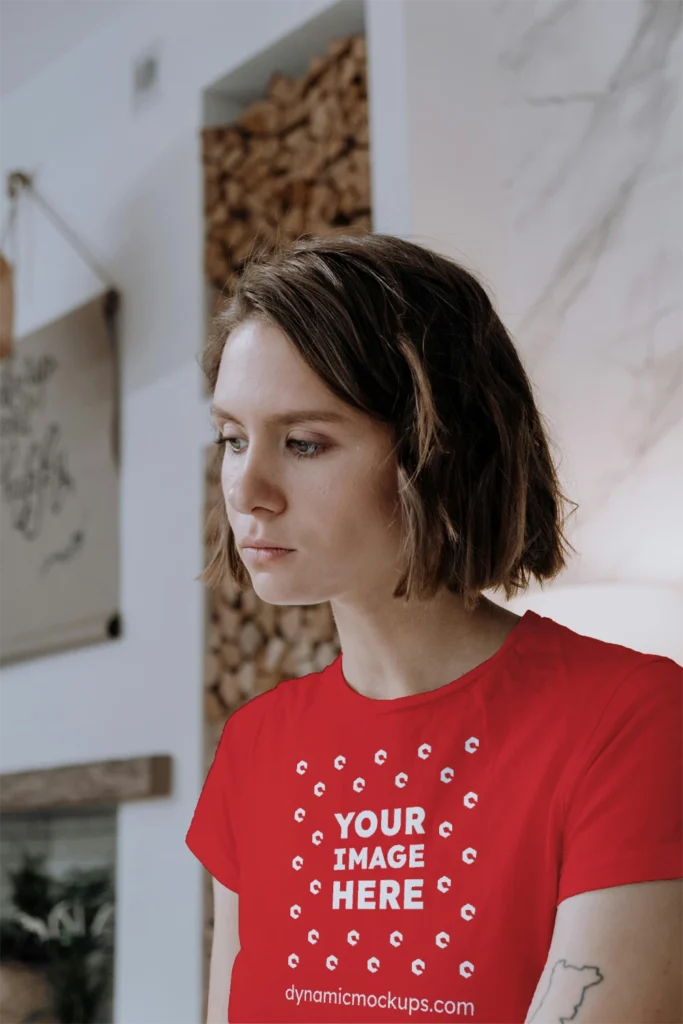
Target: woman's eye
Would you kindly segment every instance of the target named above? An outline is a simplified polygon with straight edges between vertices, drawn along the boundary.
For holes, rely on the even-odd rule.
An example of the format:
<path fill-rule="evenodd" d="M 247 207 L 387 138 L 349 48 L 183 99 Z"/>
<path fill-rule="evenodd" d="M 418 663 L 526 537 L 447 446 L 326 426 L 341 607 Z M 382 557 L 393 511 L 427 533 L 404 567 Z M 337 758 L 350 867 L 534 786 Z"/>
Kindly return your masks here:
<path fill-rule="evenodd" d="M 223 446 L 230 445 L 230 450 L 236 453 L 236 450 L 232 446 L 231 442 L 240 440 L 237 438 L 232 438 L 219 435 L 214 440 L 215 445 Z"/>
<path fill-rule="evenodd" d="M 289 439 L 287 443 L 290 447 L 295 457 L 303 459 L 311 459 L 323 453 L 330 445 L 321 443 L 295 439 Z M 240 442 L 239 438 L 220 435 L 214 439 L 214 444 L 227 446 L 227 450 L 234 454 L 239 454 L 245 449 L 233 447 L 233 442 Z"/>
<path fill-rule="evenodd" d="M 295 448 L 294 453 L 297 457 L 304 458 L 312 458 L 322 453 L 329 446 L 324 444 L 307 441 L 301 441 L 293 439 L 290 439 L 290 444 L 303 446 L 309 449 L 308 451 L 302 451 Z"/>

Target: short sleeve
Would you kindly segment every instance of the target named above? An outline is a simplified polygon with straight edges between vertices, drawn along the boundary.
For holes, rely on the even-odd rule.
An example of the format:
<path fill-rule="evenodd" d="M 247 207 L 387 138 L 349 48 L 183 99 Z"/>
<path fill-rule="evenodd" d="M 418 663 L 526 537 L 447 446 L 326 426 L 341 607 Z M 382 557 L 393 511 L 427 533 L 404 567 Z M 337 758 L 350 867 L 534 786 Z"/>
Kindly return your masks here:
<path fill-rule="evenodd" d="M 201 791 L 185 841 L 187 846 L 214 878 L 224 886 L 235 892 L 239 892 L 239 866 L 235 838 L 236 830 L 235 809 L 237 793 L 238 774 L 236 768 L 238 762 L 236 745 L 235 724 L 237 716 L 234 712 L 227 720 L 220 737 L 214 758 Z"/>
<path fill-rule="evenodd" d="M 557 905 L 568 897 L 586 891 L 639 882 L 683 877 L 683 668 L 669 658 L 657 657 L 647 660 L 626 675 L 610 699 L 580 759 L 580 766 L 569 794 L 565 818 Z"/>

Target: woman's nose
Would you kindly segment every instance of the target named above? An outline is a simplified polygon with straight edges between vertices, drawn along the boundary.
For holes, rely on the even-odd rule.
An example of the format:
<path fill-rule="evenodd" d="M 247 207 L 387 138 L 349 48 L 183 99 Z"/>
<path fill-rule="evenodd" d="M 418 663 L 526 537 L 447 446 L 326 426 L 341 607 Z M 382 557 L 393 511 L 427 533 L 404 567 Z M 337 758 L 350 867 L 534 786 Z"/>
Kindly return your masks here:
<path fill-rule="evenodd" d="M 249 462 L 245 459 L 245 465 L 237 469 L 234 476 L 231 473 L 230 480 L 224 480 L 226 499 L 235 510 L 243 514 L 249 514 L 256 508 L 266 508 L 273 511 L 279 511 L 284 503 L 284 497 L 280 488 L 274 480 L 273 472 L 258 464 L 254 461 Z"/>

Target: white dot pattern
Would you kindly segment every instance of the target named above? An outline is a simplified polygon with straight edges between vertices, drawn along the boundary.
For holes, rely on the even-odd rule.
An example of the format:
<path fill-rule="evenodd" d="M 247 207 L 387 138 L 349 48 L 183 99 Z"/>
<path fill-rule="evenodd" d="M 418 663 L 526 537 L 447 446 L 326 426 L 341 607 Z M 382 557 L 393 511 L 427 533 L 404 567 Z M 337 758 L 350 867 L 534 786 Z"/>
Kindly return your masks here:
<path fill-rule="evenodd" d="M 357 815 L 356 831 L 359 836 L 371 835 L 377 825 L 377 816 L 372 812 L 363 812 Z M 301 933 L 301 939 L 310 947 L 324 945 L 325 938 L 317 927 L 310 927 Z M 381 973 L 382 961 L 379 949 L 369 950 L 366 960 L 367 970 L 374 974 Z M 394 775 L 394 787 L 404 790 L 409 787 L 410 777 L 409 766 L 403 765 Z M 428 968 L 429 954 L 425 952 L 425 957 L 414 958 L 408 966 L 414 975 L 421 976 Z M 438 836 L 446 842 L 453 842 L 454 825 L 450 820 L 442 820 L 438 826 Z M 450 946 L 451 936 L 446 930 L 440 930 L 434 936 L 434 951 L 445 950 Z M 451 785 L 455 778 L 455 770 L 450 764 L 438 768 L 438 780 L 445 785 Z M 405 935 L 395 928 L 387 934 L 387 942 L 397 950 L 404 944 Z M 463 864 L 470 865 L 476 861 L 478 851 L 469 845 L 460 851 L 460 858 Z M 462 806 L 468 810 L 475 810 L 479 798 L 477 792 L 469 791 L 462 796 Z M 352 948 L 362 944 L 362 932 L 353 927 L 346 934 L 347 946 Z M 448 875 L 441 875 L 436 882 L 436 891 L 445 894 L 451 890 L 452 880 Z M 472 735 L 464 742 L 464 753 L 472 755 L 480 749 L 480 740 Z M 417 747 L 415 754 L 422 761 L 428 760 L 433 752 L 431 744 L 424 742 Z M 288 964 L 292 969 L 298 968 L 305 953 L 303 948 L 289 953 Z M 471 921 L 476 913 L 476 907 L 466 902 L 459 910 L 462 921 Z M 365 790 L 367 781 L 365 776 L 356 776 L 350 782 L 351 789 L 358 794 Z M 372 762 L 381 768 L 389 761 L 389 753 L 383 749 L 377 749 Z M 333 759 L 332 768 L 340 772 L 346 769 L 349 759 L 341 752 Z M 464 960 L 458 966 L 460 977 L 469 978 L 476 968 L 470 961 Z M 326 954 L 324 962 L 328 970 L 335 971 L 341 962 L 336 954 Z M 326 795 L 326 783 L 319 779 L 312 787 L 313 796 L 320 799 Z M 324 887 L 319 879 L 311 879 L 307 884 L 310 894 L 317 897 Z M 299 805 L 293 813 L 294 822 L 301 823 L 306 818 L 307 808 Z M 305 858 L 300 853 L 292 859 L 292 869 L 300 872 L 305 866 Z M 297 903 L 290 906 L 290 917 L 297 922 L 303 915 L 302 906 Z M 319 829 L 311 834 L 311 842 L 319 847 L 324 839 L 324 833 Z M 295 768 L 297 775 L 304 775 L 308 769 L 308 762 L 300 759 Z M 386 834 L 392 834 L 399 829 L 385 829 L 386 821 L 382 811 L 382 827 Z M 368 826 L 358 824 L 361 819 L 368 820 Z"/>

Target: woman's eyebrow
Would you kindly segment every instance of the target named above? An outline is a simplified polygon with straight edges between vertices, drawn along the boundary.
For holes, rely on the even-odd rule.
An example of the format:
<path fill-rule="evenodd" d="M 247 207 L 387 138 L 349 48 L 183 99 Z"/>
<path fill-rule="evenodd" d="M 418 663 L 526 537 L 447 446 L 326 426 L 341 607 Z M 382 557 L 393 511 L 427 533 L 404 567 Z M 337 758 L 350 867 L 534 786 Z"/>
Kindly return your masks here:
<path fill-rule="evenodd" d="M 311 421 L 334 423 L 345 423 L 349 421 L 345 415 L 329 410 L 294 410 L 268 416 L 263 421 L 269 425 L 280 426 L 298 424 Z M 212 402 L 210 409 L 212 416 L 224 419 L 242 426 L 241 421 L 233 414 Z"/>

